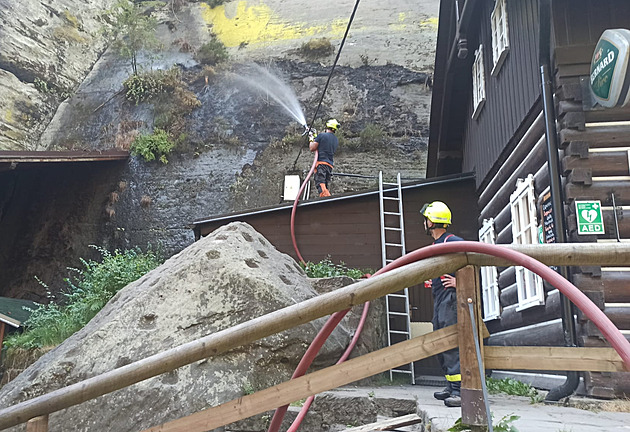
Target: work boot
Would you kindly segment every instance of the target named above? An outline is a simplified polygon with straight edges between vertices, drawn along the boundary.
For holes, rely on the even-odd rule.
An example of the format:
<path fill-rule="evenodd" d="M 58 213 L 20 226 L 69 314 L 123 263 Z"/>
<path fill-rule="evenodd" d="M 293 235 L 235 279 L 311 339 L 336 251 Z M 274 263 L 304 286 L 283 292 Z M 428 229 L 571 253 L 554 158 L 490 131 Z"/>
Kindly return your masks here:
<path fill-rule="evenodd" d="M 450 392 L 449 388 L 444 388 L 443 390 L 436 392 L 434 392 L 434 398 L 438 399 L 439 400 L 445 400 L 451 396 L 451 392 Z"/>
<path fill-rule="evenodd" d="M 458 395 L 452 395 L 447 398 L 444 401 L 445 406 L 450 407 L 461 407 L 461 397 Z"/>
<path fill-rule="evenodd" d="M 330 197 L 331 195 L 328 189 L 327 188 L 325 183 L 320 183 L 319 186 L 320 186 L 321 192 L 319 195 L 321 197 Z"/>

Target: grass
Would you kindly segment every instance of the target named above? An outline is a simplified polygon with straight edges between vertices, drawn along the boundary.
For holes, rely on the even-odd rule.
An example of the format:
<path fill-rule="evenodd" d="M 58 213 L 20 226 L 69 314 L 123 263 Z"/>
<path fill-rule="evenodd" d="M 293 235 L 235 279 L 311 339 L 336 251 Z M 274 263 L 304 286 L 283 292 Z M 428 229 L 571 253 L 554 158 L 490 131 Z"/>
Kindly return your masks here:
<path fill-rule="evenodd" d="M 138 249 L 111 252 L 99 247 L 91 246 L 101 253 L 101 262 L 81 259 L 83 269 L 70 268 L 76 277 L 64 279 L 69 288 L 62 294 L 62 301 L 39 305 L 24 324 L 25 331 L 8 337 L 5 341 L 8 350 L 19 349 L 37 349 L 57 345 L 87 324 L 118 291 L 159 265 L 161 261 L 154 251 L 143 252 Z M 48 291 L 49 298 L 56 300 L 55 296 Z M 39 282 L 48 289 L 47 284 Z"/>
<path fill-rule="evenodd" d="M 509 395 L 530 397 L 531 404 L 540 403 L 544 398 L 535 388 L 528 384 L 511 378 L 499 379 L 489 377 L 485 378 L 489 394 L 495 394 L 504 393 Z"/>
<path fill-rule="evenodd" d="M 308 262 L 305 264 L 300 264 L 310 278 L 322 278 L 340 276 L 347 276 L 356 279 L 360 279 L 367 273 L 374 273 L 371 269 L 361 270 L 346 267 L 344 262 L 340 262 L 339 264 L 334 264 L 328 256 L 327 258 L 317 263 Z"/>

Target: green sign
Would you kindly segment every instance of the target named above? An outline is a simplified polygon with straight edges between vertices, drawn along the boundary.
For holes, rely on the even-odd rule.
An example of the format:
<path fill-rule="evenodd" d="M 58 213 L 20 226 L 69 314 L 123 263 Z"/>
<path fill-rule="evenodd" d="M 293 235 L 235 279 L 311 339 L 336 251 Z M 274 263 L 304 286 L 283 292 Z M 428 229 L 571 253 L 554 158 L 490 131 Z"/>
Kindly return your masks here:
<path fill-rule="evenodd" d="M 603 33 L 598 42 L 593 53 L 590 69 L 590 85 L 592 94 L 595 101 L 604 107 L 611 108 L 617 106 L 623 106 L 628 103 L 630 94 L 628 90 L 630 82 L 630 76 L 628 66 L 628 61 L 630 57 L 630 29 L 607 29 Z"/>
<path fill-rule="evenodd" d="M 613 74 L 618 57 L 619 51 L 613 44 L 606 40 L 600 39 L 594 54 L 591 65 L 591 75 L 590 79 L 593 92 L 598 98 L 609 100 Z"/>
<path fill-rule="evenodd" d="M 600 201 L 575 201 L 576 209 L 576 213 L 578 229 L 578 234 L 582 235 L 591 234 L 605 234 Z"/>

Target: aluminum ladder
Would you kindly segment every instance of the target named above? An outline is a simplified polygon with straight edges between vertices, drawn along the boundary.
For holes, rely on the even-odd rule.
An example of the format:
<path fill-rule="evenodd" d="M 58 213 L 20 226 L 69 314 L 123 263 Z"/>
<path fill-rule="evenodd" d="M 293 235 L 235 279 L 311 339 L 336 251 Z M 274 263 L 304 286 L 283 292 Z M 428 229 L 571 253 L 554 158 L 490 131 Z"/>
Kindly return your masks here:
<path fill-rule="evenodd" d="M 400 173 L 397 174 L 397 183 L 384 183 L 382 172 L 379 172 L 379 192 L 382 263 L 383 267 L 406 254 L 401 179 Z M 386 295 L 387 332 L 388 346 L 410 339 L 410 309 L 408 287 L 398 292 Z M 390 370 L 390 381 L 395 373 L 411 375 L 411 383 L 415 385 L 415 376 L 413 363 Z M 389 187 L 385 191 L 384 187 Z"/>

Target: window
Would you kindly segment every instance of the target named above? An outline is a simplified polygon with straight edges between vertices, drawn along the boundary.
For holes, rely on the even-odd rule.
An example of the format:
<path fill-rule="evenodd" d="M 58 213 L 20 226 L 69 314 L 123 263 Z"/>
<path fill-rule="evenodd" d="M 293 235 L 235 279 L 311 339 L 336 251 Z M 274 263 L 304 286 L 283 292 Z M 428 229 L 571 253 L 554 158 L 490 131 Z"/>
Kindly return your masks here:
<path fill-rule="evenodd" d="M 478 49 L 475 52 L 475 57 L 472 70 L 473 80 L 473 113 L 472 118 L 477 119 L 485 102 L 486 95 L 485 94 L 485 82 L 483 58 L 483 45 L 480 45 Z"/>
<path fill-rule="evenodd" d="M 510 198 L 510 202 L 512 222 L 513 244 L 538 244 L 538 230 L 536 212 L 536 203 L 533 177 L 531 174 L 525 179 L 518 179 L 516 189 Z M 530 307 L 542 304 L 544 303 L 544 292 L 542 280 L 539 276 L 524 268 L 516 266 L 516 277 L 519 307 L 518 305 L 517 311 Z"/>
<path fill-rule="evenodd" d="M 496 267 L 492 266 L 483 266 L 481 269 L 481 282 L 482 288 L 484 321 L 495 319 L 500 317 L 500 306 L 498 280 L 498 275 Z M 494 219 L 483 219 L 482 227 L 479 231 L 479 242 L 490 244 L 495 244 L 496 238 L 494 227 Z"/>
<path fill-rule="evenodd" d="M 491 15 L 492 46 L 493 68 L 491 72 L 491 76 L 497 76 L 500 69 L 509 51 L 509 41 L 508 24 L 506 0 L 496 0 L 494 9 Z"/>

